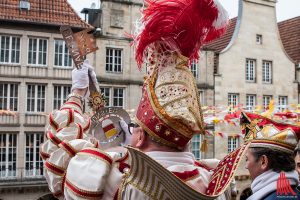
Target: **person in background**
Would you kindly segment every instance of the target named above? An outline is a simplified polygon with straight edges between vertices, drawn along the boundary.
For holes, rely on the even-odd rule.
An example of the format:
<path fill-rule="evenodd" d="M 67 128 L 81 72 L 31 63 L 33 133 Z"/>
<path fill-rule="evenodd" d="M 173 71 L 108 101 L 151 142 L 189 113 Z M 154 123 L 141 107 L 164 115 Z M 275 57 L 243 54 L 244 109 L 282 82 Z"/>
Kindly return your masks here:
<path fill-rule="evenodd" d="M 283 198 L 286 199 L 296 199 L 300 198 L 300 193 L 296 188 L 299 182 L 298 179 L 298 175 L 295 169 L 295 165 L 293 152 L 298 142 L 300 135 L 300 127 L 289 124 L 279 123 L 259 115 L 251 113 L 242 113 L 241 122 L 242 127 L 245 132 L 245 140 L 250 143 L 250 146 L 246 153 L 246 169 L 248 169 L 252 181 L 251 185 L 251 189 L 253 193 L 247 200 L 270 200 Z"/>

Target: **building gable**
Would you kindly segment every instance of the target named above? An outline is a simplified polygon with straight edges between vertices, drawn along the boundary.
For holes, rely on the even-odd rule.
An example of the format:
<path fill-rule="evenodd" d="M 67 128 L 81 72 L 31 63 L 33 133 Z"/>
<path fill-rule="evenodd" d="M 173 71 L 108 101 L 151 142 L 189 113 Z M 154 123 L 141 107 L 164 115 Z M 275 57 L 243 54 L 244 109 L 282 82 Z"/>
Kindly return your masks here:
<path fill-rule="evenodd" d="M 278 23 L 278 27 L 280 36 L 284 49 L 289 57 L 291 58 L 293 62 L 297 64 L 300 63 L 300 16 L 294 18 L 283 21 Z M 237 27 L 237 17 L 230 19 L 230 22 L 227 30 L 225 34 L 221 37 L 205 45 L 202 49 L 203 50 L 211 50 L 215 52 L 215 53 L 219 53 L 226 49 L 226 48 L 229 44 L 233 38 L 234 30 L 239 27 Z"/>

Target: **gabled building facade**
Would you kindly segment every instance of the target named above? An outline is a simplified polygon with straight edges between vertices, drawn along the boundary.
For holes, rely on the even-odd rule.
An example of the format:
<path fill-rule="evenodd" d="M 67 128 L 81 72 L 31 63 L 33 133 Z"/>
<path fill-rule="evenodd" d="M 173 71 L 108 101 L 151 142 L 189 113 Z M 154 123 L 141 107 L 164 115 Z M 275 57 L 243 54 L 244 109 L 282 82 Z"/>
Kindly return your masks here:
<path fill-rule="evenodd" d="M 272 98 L 281 110 L 292 104 L 297 104 L 299 101 L 299 88 L 298 70 L 300 46 L 298 41 L 300 40 L 299 29 L 300 26 L 299 17 L 278 23 L 276 17 L 276 0 L 239 0 L 239 8 L 238 17 L 231 19 L 229 28 L 225 35 L 219 39 L 214 41 L 203 48 L 202 52 L 214 52 L 214 106 L 241 106 L 250 112 L 255 109 L 255 106 L 260 105 L 266 108 Z M 214 151 L 217 158 L 221 159 L 228 153 L 237 148 L 243 141 L 235 136 L 241 132 L 240 128 L 225 124 L 219 124 L 215 126 L 215 131 L 225 133 L 229 138 L 215 137 L 215 146 Z M 249 187 L 251 182 L 248 172 L 242 163 L 236 175 L 238 192 L 239 190 L 239 195 Z"/>

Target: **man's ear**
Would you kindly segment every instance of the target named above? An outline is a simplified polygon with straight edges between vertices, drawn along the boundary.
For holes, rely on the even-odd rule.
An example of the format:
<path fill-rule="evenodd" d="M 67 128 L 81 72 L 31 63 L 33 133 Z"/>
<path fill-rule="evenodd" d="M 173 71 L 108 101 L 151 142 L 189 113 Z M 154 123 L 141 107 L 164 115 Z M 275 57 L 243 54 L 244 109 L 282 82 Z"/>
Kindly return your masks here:
<path fill-rule="evenodd" d="M 146 135 L 144 131 L 140 131 L 142 132 L 139 132 L 138 141 L 136 145 L 137 148 L 141 148 L 145 143 L 146 139 Z"/>
<path fill-rule="evenodd" d="M 266 155 L 262 155 L 260 158 L 261 169 L 265 170 L 264 171 L 268 170 L 268 166 L 269 165 L 268 161 L 269 163 L 268 158 Z"/>

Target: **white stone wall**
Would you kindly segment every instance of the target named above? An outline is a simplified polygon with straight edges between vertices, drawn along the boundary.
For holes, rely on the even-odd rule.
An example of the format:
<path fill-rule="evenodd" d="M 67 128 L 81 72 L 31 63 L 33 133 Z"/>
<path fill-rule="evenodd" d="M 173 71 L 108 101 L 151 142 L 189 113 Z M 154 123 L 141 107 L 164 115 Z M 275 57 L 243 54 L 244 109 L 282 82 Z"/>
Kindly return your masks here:
<path fill-rule="evenodd" d="M 245 100 L 246 94 L 257 94 L 257 103 L 262 106 L 262 95 L 273 95 L 276 104 L 278 101 L 278 96 L 288 96 L 288 103 L 297 103 L 297 83 L 295 83 L 295 69 L 294 65 L 284 52 L 279 36 L 277 26 L 275 8 L 275 2 L 272 7 L 253 3 L 247 1 L 243 1 L 243 13 L 240 14 L 241 21 L 241 25 L 236 38 L 230 47 L 219 55 L 219 72 L 221 76 L 215 78 L 216 84 L 216 105 L 221 104 L 227 105 L 227 97 L 228 93 L 239 93 L 240 99 L 240 103 L 245 104 L 246 98 Z M 245 68 L 246 58 L 256 59 L 256 83 L 248 83 L 245 79 Z M 272 68 L 273 80 L 273 84 L 266 84 L 262 83 L 262 61 L 265 60 L 272 61 L 273 65 Z M 263 37 L 263 41 L 262 45 L 256 44 L 256 34 L 261 34 Z"/>
<path fill-rule="evenodd" d="M 240 7 L 238 19 L 240 22 L 240 28 L 237 24 L 234 36 L 230 44 L 219 56 L 219 66 L 218 71 L 220 75 L 215 76 L 215 105 L 228 105 L 228 93 L 239 93 L 239 104 L 246 105 L 246 94 L 256 94 L 256 104 L 263 105 L 263 95 L 272 95 L 277 105 L 279 96 L 288 96 L 288 104 L 294 103 L 297 104 L 298 98 L 297 84 L 295 81 L 295 66 L 285 52 L 281 43 L 278 31 L 277 24 L 275 7 L 276 5 L 275 1 L 255 0 L 240 0 Z M 251 83 L 247 82 L 245 76 L 246 62 L 246 58 L 256 59 L 256 83 Z M 272 61 L 272 84 L 268 84 L 262 83 L 262 60 Z M 223 158 L 227 152 L 227 138 L 216 137 L 216 144 L 215 153 L 217 158 Z M 224 125 L 216 125 L 216 131 L 225 132 L 229 135 L 239 133 L 241 128 Z M 238 185 L 238 189 L 241 193 L 250 183 L 250 179 L 245 181 L 239 181 Z M 248 171 L 244 167 L 242 162 L 236 175 L 248 175 Z M 256 34 L 262 35 L 262 45 L 256 43 Z"/>

